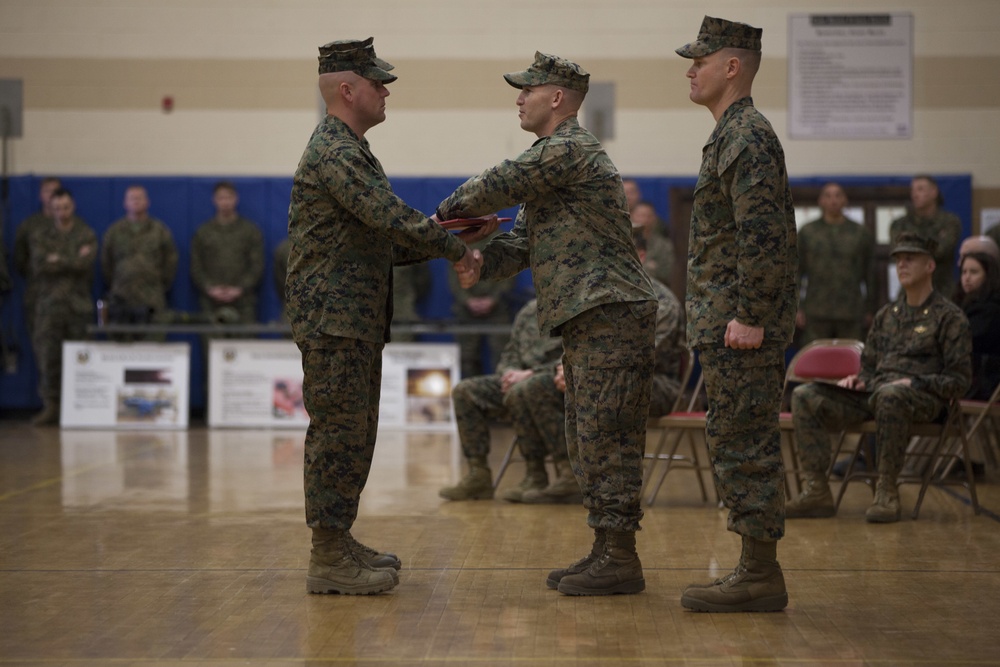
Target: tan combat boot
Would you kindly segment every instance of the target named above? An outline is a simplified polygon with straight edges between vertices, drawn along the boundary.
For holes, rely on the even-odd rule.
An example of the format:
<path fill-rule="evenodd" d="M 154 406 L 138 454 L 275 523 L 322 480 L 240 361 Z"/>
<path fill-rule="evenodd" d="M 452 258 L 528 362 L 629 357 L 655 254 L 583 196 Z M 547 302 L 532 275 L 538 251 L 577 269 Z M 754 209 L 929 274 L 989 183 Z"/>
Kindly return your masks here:
<path fill-rule="evenodd" d="M 559 582 L 566 576 L 580 573 L 587 569 L 603 552 L 606 533 L 606 529 L 600 528 L 594 528 L 594 534 L 595 536 L 591 551 L 588 555 L 572 564 L 566 568 L 554 570 L 549 573 L 546 582 L 547 587 L 554 590 L 558 588 Z"/>
<path fill-rule="evenodd" d="M 544 460 L 528 460 L 526 463 L 526 475 L 522 481 L 516 486 L 506 490 L 501 496 L 502 499 L 511 502 L 522 502 L 523 495 L 528 492 L 545 488 L 548 484 L 548 475 L 546 469 Z"/>
<path fill-rule="evenodd" d="M 469 459 L 469 471 L 455 486 L 445 487 L 439 490 L 439 496 L 446 499 L 458 501 L 467 500 L 492 499 L 494 494 L 492 479 L 492 474 L 489 468 L 485 457 L 476 457 Z"/>
<path fill-rule="evenodd" d="M 348 531 L 347 535 L 348 545 L 354 554 L 373 568 L 378 569 L 391 568 L 397 571 L 401 570 L 401 562 L 395 554 L 386 552 L 380 552 L 358 541 Z"/>
<path fill-rule="evenodd" d="M 878 480 L 874 500 L 871 506 L 867 509 L 865 517 L 868 523 L 889 523 L 898 522 L 901 517 L 901 512 L 899 494 L 895 480 L 885 475 L 881 475 Z"/>
<path fill-rule="evenodd" d="M 645 584 L 641 564 L 636 551 L 634 532 L 608 529 L 606 533 L 604 547 L 600 555 L 583 571 L 575 574 L 569 574 L 561 578 L 558 585 L 558 592 L 568 595 L 591 595 L 634 594 L 644 590 Z"/>
<path fill-rule="evenodd" d="M 786 518 L 827 518 L 835 515 L 836 509 L 830 488 L 825 473 L 803 472 L 803 489 L 800 495 L 786 504 L 785 509 Z"/>
<path fill-rule="evenodd" d="M 532 504 L 548 503 L 569 504 L 582 504 L 583 498 L 579 485 L 568 461 L 556 462 L 557 478 L 545 488 L 525 492 L 522 497 L 522 502 Z"/>
<path fill-rule="evenodd" d="M 398 576 L 393 568 L 374 569 L 351 549 L 353 541 L 348 531 L 313 528 L 312 547 L 307 576 L 307 592 L 321 594 L 333 593 L 349 595 L 356 595 L 380 593 L 391 589 L 398 584 Z"/>
<path fill-rule="evenodd" d="M 683 607 L 701 612 L 764 612 L 779 611 L 787 607 L 788 597 L 781 569 L 776 559 L 776 542 L 759 540 L 744 536 L 740 562 L 732 573 L 708 585 L 691 585 L 683 592 L 681 602 Z"/>

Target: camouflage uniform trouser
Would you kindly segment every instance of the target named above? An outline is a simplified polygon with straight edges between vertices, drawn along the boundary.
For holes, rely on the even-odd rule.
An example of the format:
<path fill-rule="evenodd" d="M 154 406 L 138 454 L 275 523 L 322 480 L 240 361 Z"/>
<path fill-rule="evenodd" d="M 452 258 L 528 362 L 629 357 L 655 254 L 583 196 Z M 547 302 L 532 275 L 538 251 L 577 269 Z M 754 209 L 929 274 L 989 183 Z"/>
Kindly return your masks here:
<path fill-rule="evenodd" d="M 860 320 L 840 320 L 809 317 L 800 336 L 800 345 L 805 345 L 817 339 L 832 338 L 864 340 L 865 336 L 865 331 Z"/>
<path fill-rule="evenodd" d="M 784 357 L 782 349 L 766 347 L 754 350 L 737 350 L 729 348 L 699 350 L 708 401 L 706 437 L 714 471 L 715 482 L 723 503 L 729 510 L 728 529 L 743 536 L 767 540 L 778 540 L 784 535 L 785 504 L 779 423 L 780 402 L 784 376 Z"/>
<path fill-rule="evenodd" d="M 32 343 L 38 370 L 38 392 L 46 405 L 58 406 L 60 402 L 62 371 L 62 345 L 64 341 L 83 340 L 87 339 L 86 328 L 91 319 L 91 314 L 76 314 L 55 309 L 49 310 L 39 308 L 35 311 L 32 339 Z"/>
<path fill-rule="evenodd" d="M 562 326 L 564 372 L 566 383 L 566 438 L 570 463 L 584 496 L 584 506 L 589 510 L 588 523 L 592 528 L 637 531 L 642 515 L 639 496 L 642 482 L 642 468 L 654 357 L 655 301 L 599 305 L 573 318 Z"/>
<path fill-rule="evenodd" d="M 305 440 L 304 483 L 306 519 L 309 527 L 349 530 L 356 519 L 360 496 L 369 475 L 377 434 L 382 368 L 382 344 L 347 338 L 330 337 L 322 348 L 302 350 L 304 404 L 310 418 Z"/>
<path fill-rule="evenodd" d="M 501 376 L 496 374 L 469 378 L 458 383 L 452 393 L 457 425 L 464 455 L 468 458 L 487 457 L 490 446 L 489 421 L 497 419 L 508 419 L 512 422 L 522 455 L 529 460 L 541 460 L 550 453 L 555 460 L 566 459 L 563 395 L 555 386 L 553 371 L 535 372 L 531 377 L 516 384 L 505 395 L 501 391 Z"/>
<path fill-rule="evenodd" d="M 901 470 L 910 426 L 914 422 L 931 421 L 941 413 L 945 406 L 941 400 L 926 392 L 900 385 L 887 384 L 881 386 L 874 392 L 858 392 L 830 385 L 810 383 L 797 387 L 792 393 L 792 410 L 797 450 L 804 471 L 826 474 L 831 456 L 830 433 L 872 418 L 876 420 L 876 436 L 879 474 L 896 478 Z"/>

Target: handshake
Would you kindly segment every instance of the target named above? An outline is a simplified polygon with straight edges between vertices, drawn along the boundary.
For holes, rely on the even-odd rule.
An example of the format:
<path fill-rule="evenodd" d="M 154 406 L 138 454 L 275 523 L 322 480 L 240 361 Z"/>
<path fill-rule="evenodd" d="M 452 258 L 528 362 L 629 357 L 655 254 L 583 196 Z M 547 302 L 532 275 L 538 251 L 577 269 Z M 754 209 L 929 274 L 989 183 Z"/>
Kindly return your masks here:
<path fill-rule="evenodd" d="M 481 271 L 484 261 L 482 253 L 478 250 L 467 248 L 465 253 L 459 261 L 453 264 L 460 286 L 465 289 L 471 288 L 479 281 Z M 500 223 L 505 220 L 494 214 L 476 219 L 476 224 L 466 228 L 456 235 L 466 244 L 470 245 L 491 236 L 498 228 Z M 431 218 L 436 222 L 441 222 L 436 215 Z"/>

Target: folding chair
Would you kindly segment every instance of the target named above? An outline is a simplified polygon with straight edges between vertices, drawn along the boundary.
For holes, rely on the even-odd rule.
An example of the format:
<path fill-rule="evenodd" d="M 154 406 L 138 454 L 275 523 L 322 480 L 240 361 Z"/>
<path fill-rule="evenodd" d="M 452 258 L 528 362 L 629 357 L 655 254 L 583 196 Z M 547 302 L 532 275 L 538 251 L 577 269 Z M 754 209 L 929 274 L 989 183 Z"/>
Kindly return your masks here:
<path fill-rule="evenodd" d="M 911 446 L 907 448 L 907 459 L 926 458 L 928 462 L 922 475 L 899 475 L 898 483 L 920 483 L 920 489 L 917 501 L 911 516 L 916 521 L 927 489 L 932 482 L 939 485 L 961 485 L 968 488 L 974 512 L 977 516 L 981 511 L 976 490 L 971 460 L 968 435 L 960 403 L 957 399 L 950 402 L 943 422 L 912 424 L 910 430 Z M 867 438 L 861 437 L 851 456 L 846 473 L 836 499 L 835 507 L 838 511 L 848 484 L 857 481 L 864 481 L 874 488 L 873 481 L 879 477 L 877 470 L 855 470 L 854 465 L 866 444 Z M 848 433 L 867 434 L 876 433 L 876 421 L 870 420 L 845 430 L 841 439 Z M 966 480 L 948 479 L 947 474 L 960 457 L 963 462 L 966 474 Z M 933 444 L 928 451 L 913 448 L 914 438 L 932 438 Z M 945 447 L 948 443 L 957 439 L 958 447 Z M 875 461 L 870 455 L 868 461 Z"/>
<path fill-rule="evenodd" d="M 864 345 L 861 341 L 850 339 L 818 339 L 806 345 L 796 353 L 788 365 L 782 395 L 784 396 L 790 385 L 812 382 L 835 383 L 848 375 L 857 374 L 861 367 L 861 355 Z M 791 463 L 786 469 L 786 477 L 793 474 L 798 494 L 802 491 L 792 415 L 790 411 L 780 413 L 779 422 L 783 444 L 787 445 Z M 786 478 L 786 491 L 789 491 Z"/>
<path fill-rule="evenodd" d="M 988 401 L 960 400 L 960 406 L 962 414 L 968 422 L 968 438 L 970 443 L 977 442 L 981 444 L 981 449 L 984 456 L 984 460 L 989 461 L 993 468 L 1000 466 L 1000 384 L 997 385 Z"/>
<path fill-rule="evenodd" d="M 524 461 L 523 457 L 518 452 L 516 433 L 512 438 L 510 443 L 502 459 L 499 467 L 493 481 L 493 485 L 494 489 L 498 488 L 501 480 L 508 467 L 516 455 L 518 461 Z"/>
<path fill-rule="evenodd" d="M 683 411 L 685 390 L 692 378 L 695 361 L 694 351 L 690 349 L 687 353 L 687 360 L 685 370 L 682 374 L 682 389 L 670 413 L 662 417 L 650 419 L 648 425 L 649 430 L 659 430 L 661 434 L 653 453 L 645 453 L 644 458 L 649 462 L 646 467 L 642 490 L 646 490 L 659 463 L 664 462 L 665 466 L 654 488 L 647 498 L 647 504 L 652 505 L 668 473 L 676 467 L 696 472 L 703 502 L 708 502 L 707 490 L 702 475 L 702 470 L 710 470 L 710 466 L 701 464 L 696 441 L 692 436 L 696 433 L 704 434 L 706 423 L 706 412 L 695 410 L 703 385 L 703 379 L 700 374 Z M 682 442 L 687 442 L 690 447 L 690 455 L 682 455 L 677 453 Z M 669 439 L 670 443 L 669 452 L 663 453 Z"/>

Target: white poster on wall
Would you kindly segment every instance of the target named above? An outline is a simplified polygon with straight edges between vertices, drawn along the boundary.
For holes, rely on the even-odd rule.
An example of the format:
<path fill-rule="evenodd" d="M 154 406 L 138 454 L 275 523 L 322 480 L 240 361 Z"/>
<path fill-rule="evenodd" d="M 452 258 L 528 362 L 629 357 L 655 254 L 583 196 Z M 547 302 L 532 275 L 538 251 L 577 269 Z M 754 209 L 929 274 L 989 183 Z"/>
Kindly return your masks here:
<path fill-rule="evenodd" d="M 190 346 L 186 343 L 63 342 L 62 391 L 60 425 L 65 428 L 184 429 L 188 427 L 189 399 Z"/>
<path fill-rule="evenodd" d="M 789 134 L 794 139 L 905 139 L 913 136 L 913 15 L 909 13 L 885 13 L 881 14 L 794 14 L 789 17 Z"/>
<path fill-rule="evenodd" d="M 209 341 L 209 397 L 208 422 L 210 427 L 228 427 L 305 428 L 309 422 L 302 391 L 303 376 L 300 351 L 290 340 L 242 340 L 221 339 Z M 409 343 L 403 344 L 389 343 L 384 348 L 379 422 L 381 426 L 414 429 L 454 428 L 454 419 L 451 404 L 451 389 L 459 378 L 458 347 L 453 344 Z"/>

